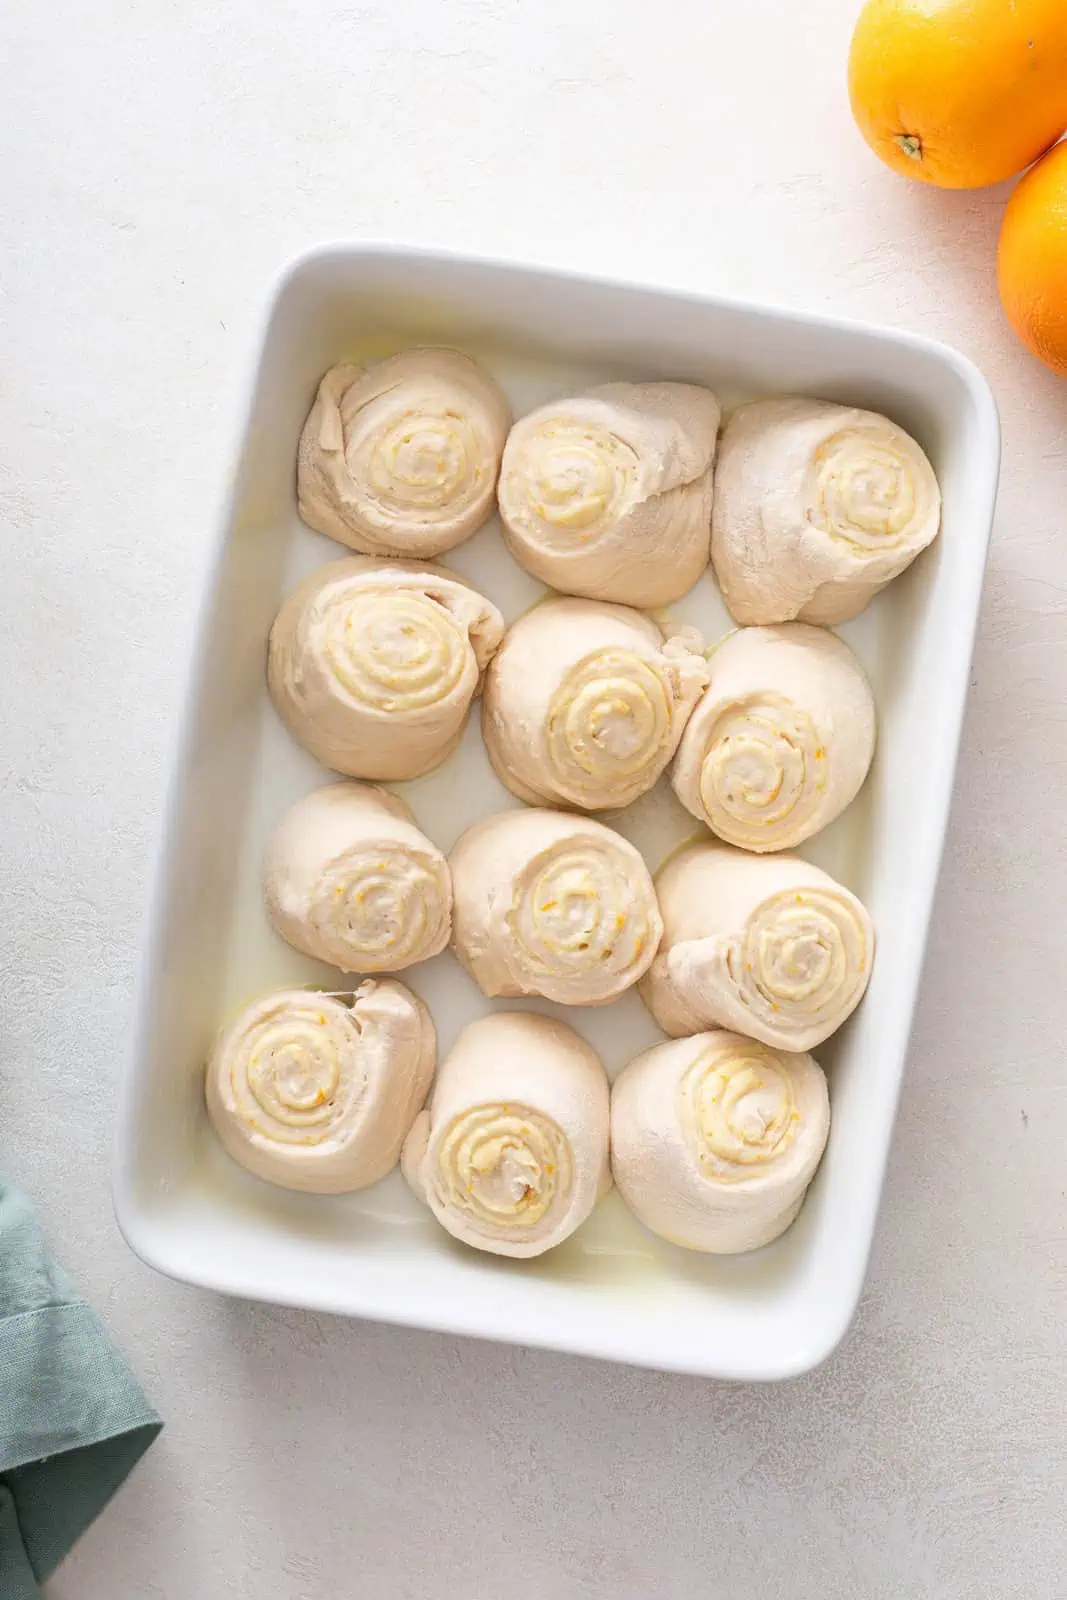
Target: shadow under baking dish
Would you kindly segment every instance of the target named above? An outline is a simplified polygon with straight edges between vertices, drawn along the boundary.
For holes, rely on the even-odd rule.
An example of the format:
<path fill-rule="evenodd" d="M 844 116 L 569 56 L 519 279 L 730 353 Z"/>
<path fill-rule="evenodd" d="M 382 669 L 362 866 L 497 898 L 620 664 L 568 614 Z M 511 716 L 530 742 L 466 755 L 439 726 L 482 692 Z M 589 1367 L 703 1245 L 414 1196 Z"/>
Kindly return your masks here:
<path fill-rule="evenodd" d="M 120 1105 L 114 1178 L 117 1219 L 134 1250 L 161 1271 L 223 1292 L 729 1378 L 778 1378 L 809 1369 L 831 1351 L 853 1315 L 869 1253 L 947 817 L 998 469 L 999 431 L 990 393 L 977 371 L 952 351 L 911 336 L 774 310 L 497 264 L 387 249 L 335 246 L 300 259 L 281 280 L 270 311 L 202 630 L 162 845 L 140 989 L 137 1035 Z M 293 952 L 266 926 L 259 872 L 264 843 L 285 808 L 330 776 L 293 743 L 273 714 L 265 689 L 265 638 L 282 597 L 304 572 L 347 553 L 299 522 L 293 489 L 296 442 L 322 372 L 337 360 L 370 360 L 424 342 L 455 343 L 486 363 L 520 414 L 549 398 L 611 377 L 687 379 L 711 385 L 728 405 L 760 394 L 797 392 L 865 405 L 888 414 L 918 437 L 933 461 L 945 496 L 942 539 L 843 632 L 870 672 L 880 715 L 879 751 L 863 796 L 805 852 L 862 896 L 877 925 L 879 948 L 868 996 L 848 1026 L 816 1054 L 830 1074 L 833 1124 L 827 1154 L 798 1221 L 777 1243 L 745 1257 L 703 1258 L 647 1234 L 613 1194 L 566 1245 L 533 1262 L 513 1263 L 457 1245 L 408 1194 L 399 1173 L 357 1195 L 333 1198 L 292 1194 L 257 1181 L 227 1159 L 212 1137 L 202 1109 L 202 1067 L 222 1020 L 272 985 L 313 982 L 337 989 L 338 974 Z M 488 1002 L 448 954 L 402 975 L 432 1007 L 443 1054 L 466 1022 L 490 1009 L 524 1006 L 564 1017 L 597 1047 L 610 1074 L 661 1036 L 633 993 L 608 1008 L 562 1008 L 539 1002 Z M 498 784 L 484 755 L 476 713 L 458 753 L 434 775 L 397 787 L 425 831 L 446 851 L 469 823 L 516 801 Z M 476 582 L 511 620 L 544 593 L 505 553 L 496 519 L 443 561 Z M 633 808 L 604 818 L 638 844 L 652 868 L 696 828 L 663 782 Z M 709 575 L 670 614 L 698 625 L 711 643 L 732 626 Z"/>

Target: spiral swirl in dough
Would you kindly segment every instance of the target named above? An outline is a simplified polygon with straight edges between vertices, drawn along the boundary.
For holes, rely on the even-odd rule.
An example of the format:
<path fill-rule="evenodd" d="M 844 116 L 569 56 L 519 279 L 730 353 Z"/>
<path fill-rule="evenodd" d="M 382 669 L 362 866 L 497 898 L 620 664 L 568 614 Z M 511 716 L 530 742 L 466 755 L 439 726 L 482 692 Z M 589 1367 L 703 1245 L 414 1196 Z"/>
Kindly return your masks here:
<path fill-rule="evenodd" d="M 497 495 L 508 547 L 522 566 L 551 587 L 580 596 L 644 607 L 664 605 L 687 593 L 708 566 L 714 461 L 720 410 L 716 396 L 702 387 L 676 382 L 618 383 L 546 405 L 519 420 L 507 437 Z"/>
<path fill-rule="evenodd" d="M 404 1140 L 427 1095 L 434 1070 L 437 1037 L 425 1005 L 399 981 L 368 979 L 347 998 L 305 990 L 282 990 L 268 994 L 244 1009 L 219 1039 L 206 1071 L 206 1099 L 209 1118 L 222 1145 L 235 1160 L 258 1176 L 286 1188 L 322 1193 L 350 1192 L 376 1182 L 395 1166 Z"/>
<path fill-rule="evenodd" d="M 662 925 L 651 879 L 639 852 L 627 841 L 591 818 L 554 811 L 525 809 L 500 812 L 471 827 L 458 841 L 449 859 L 454 891 L 453 950 L 488 997 L 536 995 L 564 1004 L 599 1005 L 617 998 L 648 969 L 661 939 Z"/>
<path fill-rule="evenodd" d="M 739 624 L 770 624 L 794 619 L 828 626 L 854 617 L 935 538 L 940 528 L 941 495 L 932 466 L 918 444 L 900 428 L 878 414 L 821 401 L 791 398 L 742 405 L 728 420 L 721 439 L 712 527 L 712 562 L 727 608 Z"/>
<path fill-rule="evenodd" d="M 612 1167 L 616 1184 L 630 1208 L 649 1229 L 685 1249 L 725 1254 L 758 1248 L 779 1236 L 794 1221 L 822 1155 L 829 1131 L 829 1103 L 825 1075 L 810 1055 L 776 1050 L 736 1033 L 715 1030 L 656 1046 L 631 1062 L 615 1081 L 611 1106 Z"/>
<path fill-rule="evenodd" d="M 375 787 L 353 783 L 342 783 L 319 789 L 296 803 L 282 819 L 268 848 L 265 875 L 266 906 L 274 927 L 294 948 L 347 972 L 373 973 L 400 970 L 441 953 L 449 940 L 452 896 L 450 875 L 444 856 L 416 826 L 409 810 L 396 796 Z"/>
<path fill-rule="evenodd" d="M 339 364 L 325 373 L 299 443 L 297 482 L 300 515 L 308 525 L 367 555 L 431 556 L 455 547 L 478 529 L 491 513 L 500 460 L 511 419 L 507 401 L 493 380 L 470 358 L 457 350 L 415 347 L 369 368 Z"/>
<path fill-rule="evenodd" d="M 874 701 L 863 667 L 843 640 L 825 630 L 798 623 L 741 630 L 729 636 L 710 657 L 711 682 L 685 728 L 672 773 L 673 788 L 686 808 L 722 839 L 751 851 L 764 852 L 793 847 L 828 825 L 852 802 L 866 778 L 874 752 L 876 720 Z"/>
<path fill-rule="evenodd" d="M 657 1023 L 673 1037 L 713 1027 L 733 1028 L 775 1048 L 805 1052 L 822 1042 L 844 1022 L 861 1000 L 869 982 L 874 956 L 874 930 L 865 908 L 853 894 L 820 869 L 794 856 L 755 856 L 710 842 L 687 847 L 673 856 L 655 880 L 665 931 L 660 950 L 640 985 L 640 993 Z"/>
<path fill-rule="evenodd" d="M 529 804 L 563 805 L 591 811 L 624 807 L 652 787 L 674 754 L 687 719 L 709 676 L 699 641 L 692 644 L 683 636 L 666 640 L 651 619 L 626 608 L 577 599 L 555 598 L 538 604 L 514 625 L 488 668 L 483 705 L 483 730 L 488 753 L 501 782 Z"/>
<path fill-rule="evenodd" d="M 356 556 L 319 568 L 286 599 L 271 629 L 267 680 L 276 710 L 298 741 L 326 766 L 352 777 L 399 780 L 418 777 L 444 761 L 461 739 L 471 699 L 480 692 L 483 671 L 504 636 L 503 621 L 497 608 L 457 575 L 430 563 L 380 561 Z"/>
<path fill-rule="evenodd" d="M 608 1186 L 609 1092 L 606 1076 L 596 1053 L 566 1024 L 531 1013 L 494 1012 L 466 1026 L 440 1068 L 428 1108 L 416 1118 L 403 1150 L 402 1167 L 409 1184 L 449 1233 L 475 1248 L 512 1257 L 534 1257 L 564 1241 L 587 1217 Z"/>

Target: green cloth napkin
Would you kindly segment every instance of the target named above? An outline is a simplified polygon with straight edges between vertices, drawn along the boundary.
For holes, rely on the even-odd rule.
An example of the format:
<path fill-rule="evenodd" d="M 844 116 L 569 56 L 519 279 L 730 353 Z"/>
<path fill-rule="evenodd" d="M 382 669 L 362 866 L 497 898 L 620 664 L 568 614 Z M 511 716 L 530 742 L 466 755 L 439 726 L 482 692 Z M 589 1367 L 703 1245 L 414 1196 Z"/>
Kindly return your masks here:
<path fill-rule="evenodd" d="M 163 1426 L 86 1303 L 47 1253 L 32 1206 L 18 1190 L 0 1184 L 0 1597 L 4 1600 L 39 1600 L 39 1587 L 115 1492 Z"/>

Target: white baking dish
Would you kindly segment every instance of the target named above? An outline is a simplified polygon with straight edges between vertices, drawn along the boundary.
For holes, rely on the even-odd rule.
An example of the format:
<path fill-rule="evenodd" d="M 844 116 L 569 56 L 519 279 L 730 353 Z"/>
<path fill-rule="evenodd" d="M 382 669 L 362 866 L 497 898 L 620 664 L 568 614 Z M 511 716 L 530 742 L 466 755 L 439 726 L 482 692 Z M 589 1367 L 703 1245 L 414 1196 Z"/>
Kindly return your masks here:
<path fill-rule="evenodd" d="M 165 1274 L 228 1293 L 734 1379 L 780 1378 L 812 1367 L 835 1347 L 853 1314 L 868 1257 L 907 1046 L 950 798 L 998 469 L 999 429 L 992 397 L 979 372 L 952 351 L 909 335 L 712 298 L 578 278 L 536 269 L 380 248 L 337 246 L 304 256 L 284 274 L 272 302 L 202 625 L 147 930 L 135 1041 L 119 1114 L 114 1196 L 119 1223 L 134 1251 Z M 880 753 L 862 798 L 810 851 L 865 899 L 879 930 L 879 955 L 866 1001 L 842 1033 L 818 1053 L 830 1073 L 834 1123 L 827 1155 L 798 1222 L 778 1243 L 749 1257 L 705 1259 L 646 1235 L 614 1194 L 566 1246 L 530 1264 L 482 1256 L 452 1241 L 408 1195 L 398 1174 L 358 1195 L 323 1199 L 270 1188 L 232 1164 L 216 1146 L 202 1111 L 202 1066 L 218 1026 L 242 1001 L 275 984 L 318 980 L 336 988 L 337 975 L 298 956 L 268 931 L 260 904 L 259 859 L 265 838 L 286 805 L 327 777 L 281 730 L 264 691 L 265 636 L 281 598 L 300 573 L 343 552 L 299 523 L 294 500 L 295 443 L 321 372 L 335 360 L 375 357 L 416 342 L 454 342 L 486 361 L 521 411 L 573 386 L 614 376 L 690 379 L 711 385 L 727 399 L 790 390 L 884 410 L 916 435 L 931 455 L 944 492 L 943 537 L 846 632 L 870 670 L 880 711 Z M 423 826 L 446 850 L 466 823 L 512 801 L 489 772 L 475 719 L 457 756 L 435 775 L 401 787 Z M 448 558 L 514 616 L 541 591 L 504 554 L 495 521 Z M 433 1008 L 444 1052 L 463 1023 L 489 1006 L 448 955 L 405 974 Z M 632 994 L 612 1008 L 566 1015 L 601 1051 L 610 1073 L 659 1036 Z M 651 865 L 692 829 L 661 786 L 632 812 L 610 819 L 643 846 Z M 709 576 L 675 611 L 718 637 L 729 624 Z"/>

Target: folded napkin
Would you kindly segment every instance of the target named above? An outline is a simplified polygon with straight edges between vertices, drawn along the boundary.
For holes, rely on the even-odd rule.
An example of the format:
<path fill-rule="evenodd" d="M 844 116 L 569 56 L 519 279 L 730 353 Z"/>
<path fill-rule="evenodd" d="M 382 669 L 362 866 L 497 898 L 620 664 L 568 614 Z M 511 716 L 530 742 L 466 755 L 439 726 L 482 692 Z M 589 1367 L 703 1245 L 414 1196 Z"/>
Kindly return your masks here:
<path fill-rule="evenodd" d="M 102 1509 L 163 1426 L 86 1303 L 47 1253 L 33 1209 L 19 1192 L 0 1183 L 0 1597 L 4 1600 L 39 1600 L 39 1586 Z"/>

